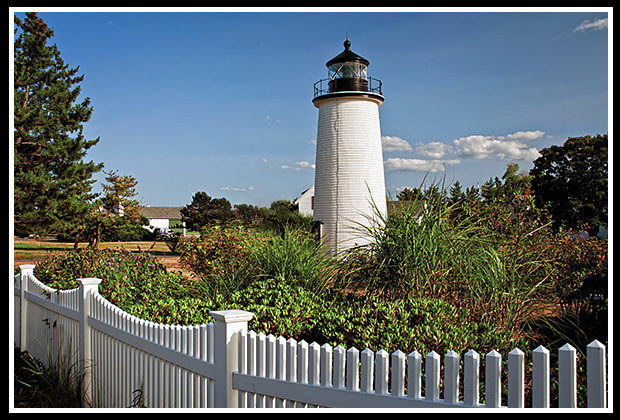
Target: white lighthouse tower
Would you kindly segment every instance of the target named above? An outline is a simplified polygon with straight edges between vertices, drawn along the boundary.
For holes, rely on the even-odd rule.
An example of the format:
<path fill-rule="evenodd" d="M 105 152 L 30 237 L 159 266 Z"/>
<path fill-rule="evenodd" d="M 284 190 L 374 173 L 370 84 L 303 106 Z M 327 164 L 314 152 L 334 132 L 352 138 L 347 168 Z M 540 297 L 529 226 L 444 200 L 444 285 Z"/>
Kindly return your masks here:
<path fill-rule="evenodd" d="M 377 211 L 385 215 L 387 210 L 380 126 L 378 108 L 384 101 L 381 90 L 381 82 L 368 76 L 369 61 L 351 51 L 351 43 L 346 39 L 343 52 L 326 63 L 329 78 L 315 82 L 313 103 L 319 109 L 316 154 L 314 205 L 313 219 L 321 228 L 321 236 L 325 242 L 325 250 L 328 255 L 335 255 L 346 249 L 369 242 L 369 237 L 362 234 L 360 227 L 376 223 Z"/>

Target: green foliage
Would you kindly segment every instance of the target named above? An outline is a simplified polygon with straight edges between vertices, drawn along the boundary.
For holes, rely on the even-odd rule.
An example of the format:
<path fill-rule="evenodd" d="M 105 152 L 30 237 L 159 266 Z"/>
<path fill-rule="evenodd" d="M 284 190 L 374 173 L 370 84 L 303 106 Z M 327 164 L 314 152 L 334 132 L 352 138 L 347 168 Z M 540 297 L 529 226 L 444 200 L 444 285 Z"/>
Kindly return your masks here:
<path fill-rule="evenodd" d="M 530 171 L 533 178 L 532 187 L 540 204 L 548 207 L 557 228 L 583 229 L 586 224 L 591 235 L 597 235 L 599 226 L 607 226 L 608 218 L 607 204 L 608 200 L 608 134 L 603 135 L 568 138 L 562 146 L 553 146 L 540 150 L 541 157 L 534 161 L 534 168 Z"/>
<path fill-rule="evenodd" d="M 225 222 L 231 219 L 231 204 L 224 198 L 220 198 L 214 199 L 204 192 L 198 192 L 192 196 L 192 202 L 180 210 L 182 218 L 182 222 L 185 222 L 187 229 L 199 231 L 201 229 L 211 225 Z"/>
<path fill-rule="evenodd" d="M 36 265 L 34 273 L 38 279 L 53 288 L 61 290 L 77 288 L 76 278 L 96 277 L 102 279 L 99 290 L 104 297 L 122 309 L 136 316 L 145 316 L 149 319 L 158 319 L 162 322 L 176 323 L 191 320 L 192 307 L 186 305 L 186 298 L 191 298 L 187 289 L 188 279 L 177 272 L 168 273 L 163 265 L 155 258 L 144 252 L 132 252 L 122 249 L 114 250 L 110 249 L 100 250 L 81 248 L 62 255 L 56 255 L 42 261 Z"/>
<path fill-rule="evenodd" d="M 71 362 L 70 350 L 58 354 L 55 360 L 50 357 L 50 362 L 46 366 L 26 352 L 20 352 L 16 346 L 14 351 L 15 357 L 14 374 L 15 392 L 22 394 L 27 388 L 30 398 L 26 407 L 49 408 L 82 408 L 81 384 L 83 380 L 83 375 L 80 371 L 77 362 Z"/>
<path fill-rule="evenodd" d="M 180 256 L 180 263 L 191 269 L 199 278 L 198 287 L 208 296 L 212 298 L 218 293 L 227 295 L 237 290 L 245 288 L 257 271 L 250 259 L 251 244 L 255 239 L 251 233 L 236 224 L 212 225 L 202 229 L 199 237 L 187 238 L 176 246 Z"/>
<path fill-rule="evenodd" d="M 483 201 L 471 200 L 472 194 L 461 193 L 459 187 L 452 188 L 449 196 L 442 185 L 433 183 L 428 188 L 418 187 L 417 200 L 401 204 L 400 210 L 381 220 L 382 227 L 366 228 L 373 241 L 366 247 L 354 250 L 347 258 L 341 288 L 351 288 L 365 293 L 382 295 L 386 301 L 413 298 L 435 298 L 466 310 L 468 322 L 483 323 L 499 327 L 513 338 L 522 337 L 528 328 L 528 320 L 537 312 L 554 302 L 550 296 L 559 265 L 551 254 L 554 238 L 544 213 L 537 210 L 529 193 L 529 177 L 517 174 L 518 166 L 510 164 L 502 180 L 490 181 L 483 190 Z"/>
<path fill-rule="evenodd" d="M 102 241 L 107 242 L 113 242 L 118 241 L 122 242 L 133 241 L 143 241 L 151 239 L 153 235 L 147 230 L 142 227 L 148 224 L 148 219 L 142 216 L 137 221 L 133 220 L 126 216 L 116 216 L 102 229 L 101 236 Z"/>
<path fill-rule="evenodd" d="M 202 230 L 200 237 L 183 239 L 178 246 L 181 263 L 195 273 L 192 279 L 166 270 L 156 260 L 141 252 L 80 250 L 68 253 L 66 257 L 54 257 L 37 265 L 35 276 L 55 288 L 76 288 L 73 278 L 102 277 L 101 293 L 120 308 L 136 316 L 155 322 L 190 325 L 211 322 L 211 310 L 244 309 L 256 314 L 249 325 L 253 331 L 347 347 L 426 352 L 465 351 L 473 347 L 480 353 L 495 349 L 505 353 L 515 347 L 532 348 L 526 340 L 540 344 L 570 335 L 570 328 L 579 328 L 578 337 L 573 334 L 570 342 L 577 344 L 606 337 L 606 300 L 607 260 L 607 241 L 569 239 L 555 235 L 545 211 L 537 208 L 529 189 L 530 177 L 517 173 L 518 167 L 510 164 L 503 179 L 489 182 L 482 196 L 469 187 L 465 192 L 457 185 L 448 192 L 438 185 L 419 189 L 418 200 L 403 201 L 399 211 L 382 220 L 383 226 L 366 228 L 374 242 L 333 260 L 324 257 L 319 243 L 306 229 L 282 223 L 277 230 L 258 231 L 237 223 L 211 224 Z M 547 323 L 532 324 L 532 319 L 549 319 Z"/>
<path fill-rule="evenodd" d="M 469 320 L 466 311 L 437 299 L 427 298 L 408 298 L 387 300 L 375 295 L 362 298 L 354 294 L 345 294 L 336 298 L 325 307 L 315 328 L 317 342 L 328 342 L 334 345 L 354 346 L 361 350 L 368 348 L 376 350 L 381 349 L 391 352 L 398 350 L 409 352 L 415 350 L 424 355 L 432 350 L 444 353 L 450 350 L 463 352 L 472 348 L 481 349 L 504 349 L 511 350 L 517 343 L 511 338 L 509 333 L 490 323 L 479 323 Z"/>
<path fill-rule="evenodd" d="M 260 226 L 260 230 L 274 234 L 284 234 L 285 230 L 290 229 L 301 229 L 310 232 L 312 228 L 312 217 L 303 216 L 298 211 L 298 206 L 295 204 L 287 200 L 280 200 L 272 203 L 264 219 Z"/>

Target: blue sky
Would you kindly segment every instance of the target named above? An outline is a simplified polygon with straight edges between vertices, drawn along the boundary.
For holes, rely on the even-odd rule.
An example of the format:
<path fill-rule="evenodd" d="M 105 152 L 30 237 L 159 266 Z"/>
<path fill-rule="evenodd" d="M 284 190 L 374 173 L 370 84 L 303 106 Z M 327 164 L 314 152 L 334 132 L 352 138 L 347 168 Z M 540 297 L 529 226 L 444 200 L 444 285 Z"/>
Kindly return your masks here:
<path fill-rule="evenodd" d="M 203 191 L 214 197 L 224 197 L 234 204 L 244 203 L 265 206 L 278 199 L 294 199 L 313 184 L 318 110 L 312 105 L 313 83 L 328 76 L 325 62 L 341 52 L 347 34 L 353 51 L 370 61 L 369 75 L 382 81 L 385 103 L 379 108 L 384 146 L 386 185 L 393 197 L 401 188 L 419 186 L 426 174 L 470 187 L 502 174 L 512 161 L 527 171 L 542 148 L 562 144 L 569 137 L 609 133 L 612 52 L 608 49 L 613 9 L 520 9 L 508 13 L 502 9 L 485 9 L 481 12 L 442 11 L 423 9 L 361 9 L 353 13 L 337 9 L 279 9 L 257 12 L 250 9 L 44 9 L 38 13 L 56 33 L 51 42 L 57 44 L 66 63 L 83 73 L 82 97 L 90 96 L 95 112 L 85 127 L 86 138 L 102 138 L 86 157 L 105 164 L 105 170 L 136 177 L 139 202 L 153 206 L 186 206 L 195 192 Z M 12 9 L 20 18 L 24 9 Z"/>

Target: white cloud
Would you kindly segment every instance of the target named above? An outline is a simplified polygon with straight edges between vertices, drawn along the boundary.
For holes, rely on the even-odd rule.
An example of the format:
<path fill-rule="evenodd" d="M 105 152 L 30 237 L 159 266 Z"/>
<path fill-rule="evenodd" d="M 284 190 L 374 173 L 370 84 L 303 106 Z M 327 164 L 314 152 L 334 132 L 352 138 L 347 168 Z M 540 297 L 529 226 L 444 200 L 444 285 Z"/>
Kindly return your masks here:
<path fill-rule="evenodd" d="M 242 187 L 230 187 L 226 186 L 220 188 L 220 191 L 234 191 L 239 192 L 248 191 L 252 191 L 254 188 L 254 186 Z"/>
<path fill-rule="evenodd" d="M 435 159 L 439 159 L 445 156 L 445 154 L 453 151 L 452 147 L 444 143 L 434 141 L 426 144 L 418 143 L 415 151 L 419 154 L 423 156 Z"/>
<path fill-rule="evenodd" d="M 281 168 L 286 170 L 291 169 L 295 170 L 314 169 L 316 165 L 310 163 L 306 161 L 301 161 L 295 163 L 291 165 L 282 165 Z"/>
<path fill-rule="evenodd" d="M 405 140 L 399 137 L 393 136 L 382 136 L 381 138 L 383 151 L 387 152 L 406 151 L 411 151 L 412 149 L 411 145 Z"/>
<path fill-rule="evenodd" d="M 493 136 L 473 135 L 459 138 L 454 140 L 455 150 L 458 156 L 469 157 L 477 159 L 493 158 L 517 160 L 533 160 L 539 157 L 540 155 L 537 149 L 527 146 L 525 142 L 537 139 L 543 136 L 544 132 L 538 130 L 534 131 L 522 131 L 504 136 Z"/>
<path fill-rule="evenodd" d="M 540 154 L 537 149 L 528 145 L 530 141 L 542 138 L 546 134 L 538 129 L 533 131 L 520 131 L 503 136 L 472 135 L 455 139 L 452 145 L 435 141 L 425 144 L 420 142 L 415 145 L 415 152 L 426 159 L 389 158 L 384 163 L 385 172 L 404 170 L 411 171 L 438 172 L 446 170 L 446 165 L 454 165 L 462 163 L 459 158 L 513 160 L 528 160 L 532 161 L 538 158 Z M 398 150 L 399 142 L 392 139 L 403 140 L 396 137 L 384 137 L 384 151 L 386 144 L 394 148 L 389 150 Z M 452 154 L 451 159 L 445 157 Z"/>
<path fill-rule="evenodd" d="M 572 32 L 591 30 L 602 30 L 608 28 L 608 18 L 599 19 L 598 18 L 592 22 L 586 20 L 579 24 Z"/>
<path fill-rule="evenodd" d="M 459 164 L 460 160 L 456 159 L 446 160 L 437 159 L 433 160 L 413 159 L 394 158 L 389 158 L 384 163 L 384 168 L 386 172 L 402 170 L 413 171 L 436 172 L 445 171 L 447 165 Z"/>

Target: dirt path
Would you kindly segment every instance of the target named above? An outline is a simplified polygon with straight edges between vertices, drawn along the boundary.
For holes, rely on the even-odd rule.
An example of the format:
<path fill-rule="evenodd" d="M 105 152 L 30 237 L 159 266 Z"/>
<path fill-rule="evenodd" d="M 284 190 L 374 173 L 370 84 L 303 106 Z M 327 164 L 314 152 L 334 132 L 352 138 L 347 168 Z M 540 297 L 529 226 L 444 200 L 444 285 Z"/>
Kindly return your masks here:
<path fill-rule="evenodd" d="M 193 277 L 193 273 L 190 271 L 185 269 L 180 265 L 179 260 L 180 256 L 156 256 L 161 263 L 165 266 L 168 271 L 180 271 L 184 275 L 188 277 Z"/>

